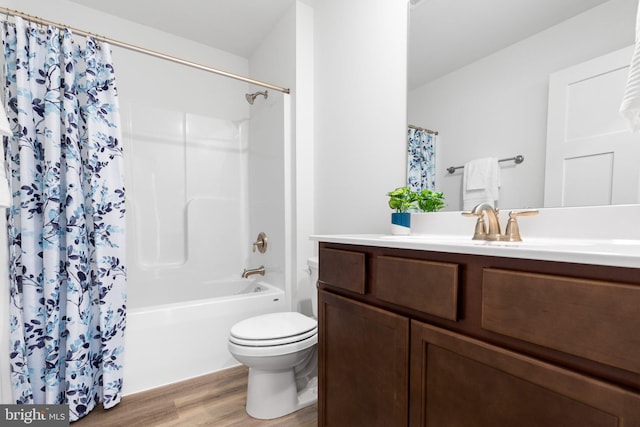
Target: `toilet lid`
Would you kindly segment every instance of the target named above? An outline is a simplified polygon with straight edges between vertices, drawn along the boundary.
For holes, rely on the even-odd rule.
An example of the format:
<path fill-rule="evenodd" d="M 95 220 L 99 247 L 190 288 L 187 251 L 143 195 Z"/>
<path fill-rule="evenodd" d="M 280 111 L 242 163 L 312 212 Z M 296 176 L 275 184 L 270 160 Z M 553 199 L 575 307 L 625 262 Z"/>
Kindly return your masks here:
<path fill-rule="evenodd" d="M 286 312 L 282 313 L 272 313 L 253 317 L 239 322 L 232 327 L 230 333 L 232 337 L 242 340 L 256 341 L 261 340 L 279 340 L 285 338 L 291 338 L 303 335 L 308 335 L 315 332 L 317 328 L 317 321 L 313 319 L 296 312 Z"/>

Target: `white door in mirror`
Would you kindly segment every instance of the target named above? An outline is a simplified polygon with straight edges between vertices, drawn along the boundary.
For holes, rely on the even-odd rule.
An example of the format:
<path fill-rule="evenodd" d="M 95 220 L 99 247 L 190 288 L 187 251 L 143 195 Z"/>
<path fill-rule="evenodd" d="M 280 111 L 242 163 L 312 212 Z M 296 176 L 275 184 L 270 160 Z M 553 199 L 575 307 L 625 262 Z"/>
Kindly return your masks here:
<path fill-rule="evenodd" d="M 632 133 L 627 122 L 619 112 L 633 50 L 632 46 L 550 74 L 549 89 L 544 207 L 561 207 L 639 203 L 640 133 Z"/>

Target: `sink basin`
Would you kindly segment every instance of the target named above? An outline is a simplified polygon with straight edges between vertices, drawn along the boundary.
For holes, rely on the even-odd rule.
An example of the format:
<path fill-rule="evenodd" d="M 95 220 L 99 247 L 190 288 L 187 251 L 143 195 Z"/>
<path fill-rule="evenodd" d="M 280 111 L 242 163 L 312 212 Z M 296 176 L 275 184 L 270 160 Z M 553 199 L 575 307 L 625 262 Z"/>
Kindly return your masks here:
<path fill-rule="evenodd" d="M 471 236 L 467 236 L 447 234 L 411 234 L 409 235 L 384 235 L 380 236 L 381 239 L 386 240 L 397 240 L 401 241 L 405 240 L 414 241 L 421 241 L 428 242 L 432 241 L 437 242 L 461 242 L 461 243 L 466 241 L 470 242 L 472 241 Z"/>
<path fill-rule="evenodd" d="M 439 244 L 482 247 L 493 248 L 503 248 L 509 250 L 530 250 L 554 252 L 585 252 L 634 254 L 640 257 L 640 240 L 610 239 L 575 239 L 561 238 L 557 239 L 551 238 L 524 238 L 523 241 L 514 242 L 506 241 L 496 241 L 474 240 L 469 237 L 463 237 L 455 235 L 412 235 L 408 236 L 387 236 L 392 238 L 399 237 L 403 237 L 409 241 L 435 245 Z"/>
<path fill-rule="evenodd" d="M 475 240 L 474 244 L 497 246 L 516 248 L 539 247 L 544 247 L 555 248 L 568 246 L 575 247 L 580 247 L 597 245 L 599 243 L 595 240 L 563 239 L 542 239 L 530 238 L 522 241 L 511 242 L 509 241 L 489 241 Z"/>
<path fill-rule="evenodd" d="M 379 238 L 383 240 L 416 242 L 421 242 L 425 244 L 446 244 L 461 245 L 486 246 L 512 248 L 544 247 L 555 248 L 567 246 L 578 247 L 598 245 L 604 243 L 600 240 L 574 239 L 530 238 L 515 242 L 503 241 L 473 240 L 471 236 L 465 236 L 445 234 L 417 234 L 413 235 L 384 235 Z"/>

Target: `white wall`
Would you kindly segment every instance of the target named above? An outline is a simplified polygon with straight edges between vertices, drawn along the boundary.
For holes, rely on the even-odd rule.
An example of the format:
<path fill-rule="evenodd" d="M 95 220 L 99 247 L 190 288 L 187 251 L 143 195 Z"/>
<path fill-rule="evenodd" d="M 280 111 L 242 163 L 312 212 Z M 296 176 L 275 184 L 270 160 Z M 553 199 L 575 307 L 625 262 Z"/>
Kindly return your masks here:
<path fill-rule="evenodd" d="M 461 210 L 461 169 L 451 176 L 445 169 L 450 166 L 460 166 L 475 158 L 491 156 L 502 158 L 522 154 L 525 158 L 524 163 L 516 166 L 512 163 L 502 163 L 499 207 L 541 207 L 543 203 L 548 87 L 548 78 L 550 73 L 632 44 L 637 0 L 612 0 L 606 3 L 427 84 L 410 92 L 408 102 L 408 118 L 410 123 L 439 131 L 438 141 L 437 186 L 447 196 L 448 210 Z"/>
<path fill-rule="evenodd" d="M 391 211 L 388 207 L 386 193 L 396 187 L 404 185 L 406 178 L 406 126 L 407 2 L 396 0 L 323 0 L 314 4 L 315 48 L 315 197 L 316 233 L 389 233 Z"/>

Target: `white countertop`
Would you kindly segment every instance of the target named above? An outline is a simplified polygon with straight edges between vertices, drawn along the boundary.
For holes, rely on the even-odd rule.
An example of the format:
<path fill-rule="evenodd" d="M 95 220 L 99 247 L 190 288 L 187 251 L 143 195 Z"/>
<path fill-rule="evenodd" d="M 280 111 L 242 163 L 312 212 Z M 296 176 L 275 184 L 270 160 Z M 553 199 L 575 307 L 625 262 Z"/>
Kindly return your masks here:
<path fill-rule="evenodd" d="M 469 236 L 434 234 L 428 234 L 399 236 L 379 234 L 341 234 L 339 235 L 315 235 L 310 238 L 315 241 L 381 247 L 492 256 L 564 262 L 636 268 L 640 268 L 640 240 L 626 239 L 611 239 L 527 238 L 522 242 L 493 242 L 472 240 Z"/>
<path fill-rule="evenodd" d="M 523 242 L 493 242 L 472 240 L 476 219 L 465 217 L 459 212 L 441 212 L 425 214 L 411 214 L 411 234 L 407 236 L 395 236 L 388 234 L 361 234 L 315 235 L 310 238 L 316 241 L 396 248 L 540 260 L 636 268 L 640 268 L 640 204 L 591 207 L 559 208 L 541 208 L 536 216 L 522 217 L 518 221 Z M 502 209 L 500 223 L 506 225 L 509 209 Z"/>

